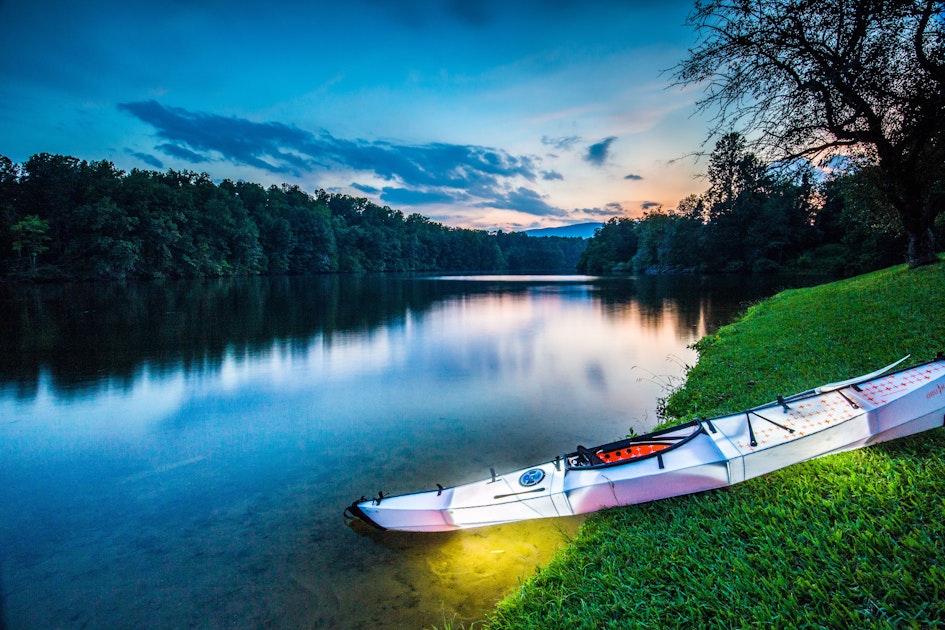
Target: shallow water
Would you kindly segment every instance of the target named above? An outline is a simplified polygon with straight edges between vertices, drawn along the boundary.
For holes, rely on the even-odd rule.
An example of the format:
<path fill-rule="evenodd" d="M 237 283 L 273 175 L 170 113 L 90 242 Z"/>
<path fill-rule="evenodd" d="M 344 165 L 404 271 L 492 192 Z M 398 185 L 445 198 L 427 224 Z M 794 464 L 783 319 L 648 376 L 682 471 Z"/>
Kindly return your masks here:
<path fill-rule="evenodd" d="M 429 278 L 386 276 L 230 280 L 217 282 L 1 288 L 0 313 L 6 331 L 0 345 L 0 583 L 3 620 L 8 628 L 138 628 L 221 627 L 404 628 L 478 619 L 577 531 L 581 518 L 545 520 L 446 534 L 377 533 L 341 517 L 345 506 L 362 494 L 396 493 L 456 484 L 554 457 L 580 443 L 602 443 L 655 425 L 655 403 L 696 358 L 687 346 L 778 286 L 682 278 L 603 280 L 573 276 Z"/>

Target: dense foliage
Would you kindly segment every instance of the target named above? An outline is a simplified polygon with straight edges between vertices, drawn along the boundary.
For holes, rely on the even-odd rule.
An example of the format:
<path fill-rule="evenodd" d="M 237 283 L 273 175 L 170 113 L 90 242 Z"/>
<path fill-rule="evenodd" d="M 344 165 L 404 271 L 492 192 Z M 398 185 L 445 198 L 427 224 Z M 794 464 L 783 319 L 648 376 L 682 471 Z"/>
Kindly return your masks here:
<path fill-rule="evenodd" d="M 217 184 L 206 174 L 169 170 L 165 173 L 136 170 L 126 174 L 107 161 L 88 162 L 72 157 L 40 153 L 20 166 L 0 155 L 0 275 L 45 278 L 206 277 L 239 275 L 377 271 L 526 271 L 573 270 L 586 241 L 581 238 L 541 237 L 450 228 L 418 214 L 409 215 L 359 198 L 319 190 L 313 196 L 292 185 L 265 187 L 254 183 L 224 181 Z"/>
<path fill-rule="evenodd" d="M 709 189 L 703 195 L 691 195 L 680 202 L 676 209 L 651 211 L 640 219 L 612 218 L 597 231 L 578 262 L 580 272 L 595 274 L 618 271 L 651 272 L 755 272 L 800 271 L 844 275 L 851 275 L 902 262 L 908 247 L 908 239 L 894 210 L 883 199 L 877 186 L 875 168 L 847 164 L 847 169 L 826 175 L 805 162 L 767 165 L 748 149 L 745 139 L 738 133 L 729 133 L 718 142 L 708 164 Z M 941 235 L 945 230 L 941 217 L 934 229 Z"/>

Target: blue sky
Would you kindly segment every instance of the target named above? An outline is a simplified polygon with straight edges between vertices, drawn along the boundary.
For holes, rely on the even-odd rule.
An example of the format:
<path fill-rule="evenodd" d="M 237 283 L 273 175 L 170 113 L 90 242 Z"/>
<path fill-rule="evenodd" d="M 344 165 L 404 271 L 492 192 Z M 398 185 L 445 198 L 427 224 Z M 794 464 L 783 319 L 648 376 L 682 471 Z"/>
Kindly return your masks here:
<path fill-rule="evenodd" d="M 707 125 L 692 113 L 699 90 L 672 88 L 664 71 L 683 58 L 695 35 L 682 25 L 693 1 L 515 0 L 379 0 L 248 2 L 241 0 L 166 0 L 160 4 L 110 0 L 0 0 L 0 153 L 20 163 L 39 152 L 67 154 L 87 160 L 109 159 L 122 169 L 187 170 L 210 173 L 212 178 L 295 184 L 310 192 L 321 189 L 355 195 L 452 225 L 479 228 L 526 229 L 600 220 L 619 215 L 636 216 L 655 204 L 673 208 L 682 197 L 706 187 L 695 175 L 705 167 L 684 156 L 701 148 Z"/>

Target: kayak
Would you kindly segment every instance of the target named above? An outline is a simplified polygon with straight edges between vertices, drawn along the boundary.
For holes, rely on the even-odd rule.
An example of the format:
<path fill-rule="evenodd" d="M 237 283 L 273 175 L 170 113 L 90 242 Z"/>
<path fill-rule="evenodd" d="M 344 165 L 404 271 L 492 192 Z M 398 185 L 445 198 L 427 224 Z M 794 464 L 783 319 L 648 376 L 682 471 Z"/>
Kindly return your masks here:
<path fill-rule="evenodd" d="M 890 373 L 908 357 L 875 372 L 841 382 L 828 384 L 731 415 L 690 421 L 672 427 L 591 448 L 579 447 L 550 461 L 503 474 L 490 470 L 490 476 L 478 482 L 397 496 L 362 497 L 346 508 L 345 515 L 358 518 L 379 529 L 425 532 L 447 531 L 533 519 L 575 515 L 726 487 L 810 459 L 910 435 L 945 425 L 945 356 L 940 355 L 933 361 Z"/>

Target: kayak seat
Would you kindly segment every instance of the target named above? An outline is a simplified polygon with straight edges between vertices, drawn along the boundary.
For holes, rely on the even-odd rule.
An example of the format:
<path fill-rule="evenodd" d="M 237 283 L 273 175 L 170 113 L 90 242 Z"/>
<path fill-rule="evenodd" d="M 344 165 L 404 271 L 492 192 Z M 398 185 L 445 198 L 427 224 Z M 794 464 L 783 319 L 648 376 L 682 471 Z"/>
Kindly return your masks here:
<path fill-rule="evenodd" d="M 585 458 L 589 465 L 597 465 L 605 463 L 598 455 L 598 454 L 585 447 L 581 445 L 578 445 L 577 448 L 578 453 Z"/>
<path fill-rule="evenodd" d="M 647 443 L 634 444 L 610 451 L 598 451 L 596 454 L 600 461 L 604 463 L 611 463 L 621 461 L 627 461 L 650 455 L 669 448 L 672 444 L 659 442 Z"/>

